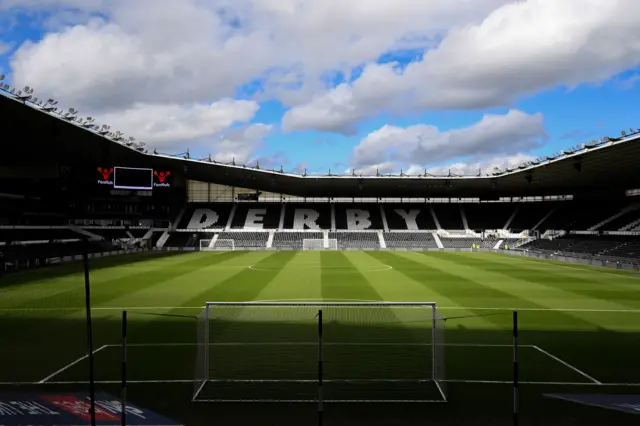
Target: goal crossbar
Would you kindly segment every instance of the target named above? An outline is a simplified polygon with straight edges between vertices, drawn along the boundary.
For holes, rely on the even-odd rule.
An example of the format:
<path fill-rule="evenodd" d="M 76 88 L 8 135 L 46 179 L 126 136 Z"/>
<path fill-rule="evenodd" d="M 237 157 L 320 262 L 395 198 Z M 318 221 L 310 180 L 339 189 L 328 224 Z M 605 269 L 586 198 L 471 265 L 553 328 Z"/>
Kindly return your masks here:
<path fill-rule="evenodd" d="M 439 315 L 435 302 L 283 302 L 263 301 L 241 302 L 207 302 L 198 318 L 198 350 L 193 401 L 202 402 L 446 402 L 444 367 L 444 317 Z M 411 395 L 400 394 L 407 389 L 400 387 L 396 398 L 395 390 L 385 388 L 394 398 L 381 397 L 379 388 L 370 388 L 373 397 L 363 396 L 361 388 L 347 388 L 324 399 L 323 383 L 329 385 L 359 383 L 374 386 L 378 384 L 403 384 L 415 387 Z M 264 346 L 256 343 L 251 351 L 231 350 L 223 344 L 225 338 L 246 337 L 265 337 Z M 373 350 L 370 339 L 375 339 L 379 343 L 394 343 L 387 346 L 405 346 L 406 350 L 400 352 Z M 345 330 L 349 333 L 346 337 L 354 352 L 335 351 L 336 344 L 328 336 L 345 339 Z M 318 385 L 317 396 L 308 395 L 309 387 L 299 390 L 303 395 L 287 395 L 287 391 L 295 393 L 295 386 Z M 290 339 L 285 347 L 294 349 L 275 349 L 270 343 L 271 339 L 278 336 Z M 325 351 L 329 351 L 331 366 L 330 372 L 322 367 Z M 375 361 L 382 351 L 382 356 L 387 372 L 378 369 Z M 247 394 L 239 397 L 236 393 L 243 383 L 249 386 Z M 355 356 L 369 360 L 353 367 L 350 360 Z M 266 384 L 282 386 L 276 390 L 272 388 L 258 389 L 254 387 Z M 306 339 L 315 338 L 317 343 L 295 340 L 304 337 L 300 330 L 305 330 Z M 405 342 L 395 342 L 396 330 L 400 339 L 410 339 Z M 365 347 L 370 349 L 371 353 L 363 353 Z M 376 335 L 377 327 L 384 331 Z M 388 373 L 391 377 L 376 377 Z M 411 361 L 405 362 L 408 355 Z M 315 374 L 317 379 L 309 378 Z"/>

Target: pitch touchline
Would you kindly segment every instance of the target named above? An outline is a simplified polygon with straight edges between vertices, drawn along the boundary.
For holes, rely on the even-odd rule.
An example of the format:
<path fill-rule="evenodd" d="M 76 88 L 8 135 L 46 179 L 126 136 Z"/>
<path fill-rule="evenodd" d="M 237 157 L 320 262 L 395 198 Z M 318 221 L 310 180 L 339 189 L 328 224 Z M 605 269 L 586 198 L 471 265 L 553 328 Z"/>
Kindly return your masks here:
<path fill-rule="evenodd" d="M 474 307 L 452 306 L 436 306 L 438 310 L 466 310 L 489 311 L 520 311 L 543 312 L 576 312 L 609 313 L 640 313 L 640 309 L 594 309 L 572 308 L 530 308 L 508 307 Z M 127 310 L 178 310 L 182 309 L 187 310 L 204 309 L 204 306 L 176 306 L 178 307 L 164 306 L 160 307 L 156 306 L 150 306 L 146 307 L 142 306 L 125 307 L 95 307 L 91 309 L 94 311 L 109 311 L 114 310 L 118 311 Z M 0 308 L 0 312 L 18 312 L 61 311 L 84 310 L 84 306 L 80 307 L 39 308 Z M 384 303 L 384 301 L 375 301 L 377 302 Z M 303 299 L 307 301 L 312 299 Z M 295 299 L 286 299 L 289 300 L 297 300 Z M 328 300 L 326 299 L 317 299 L 320 300 Z"/>
<path fill-rule="evenodd" d="M 520 384 L 533 385 L 581 386 L 634 387 L 640 387 L 640 383 L 604 383 L 582 382 L 541 381 L 519 381 Z M 39 382 L 0 382 L 0 385 L 9 386 L 46 385 L 89 384 L 89 381 L 48 381 L 43 383 Z M 167 380 L 126 380 L 130 384 L 164 384 L 193 383 L 200 380 L 190 379 L 169 379 Z M 454 383 L 481 384 L 505 384 L 512 385 L 514 381 L 481 380 L 449 379 L 445 379 L 441 382 Z M 122 380 L 100 380 L 94 382 L 97 384 L 120 384 Z M 296 382 L 294 380 L 280 380 L 274 382 L 287 383 Z M 249 380 L 234 380 L 239 383 L 246 382 L 252 382 Z M 413 382 L 424 381 L 424 379 L 417 379 Z M 207 380 L 211 382 L 219 382 L 216 380 Z M 312 382 L 318 382 L 315 378 Z M 406 379 L 398 379 L 399 382 Z M 394 380 L 390 378 L 388 381 Z"/>

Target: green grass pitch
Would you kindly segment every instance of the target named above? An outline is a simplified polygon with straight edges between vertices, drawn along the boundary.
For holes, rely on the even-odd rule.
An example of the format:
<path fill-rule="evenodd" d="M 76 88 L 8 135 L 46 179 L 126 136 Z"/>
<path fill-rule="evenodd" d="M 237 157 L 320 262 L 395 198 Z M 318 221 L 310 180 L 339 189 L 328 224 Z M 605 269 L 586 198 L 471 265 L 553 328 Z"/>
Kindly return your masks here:
<path fill-rule="evenodd" d="M 629 273 L 487 253 L 419 252 L 245 252 L 235 251 L 131 255 L 91 261 L 91 277 L 97 387 L 118 395 L 121 353 L 120 338 L 122 310 L 129 311 L 128 379 L 130 400 L 192 425 L 227 424 L 315 424 L 314 404 L 258 404 L 192 403 L 197 334 L 195 317 L 206 301 L 357 301 L 436 302 L 440 313 L 446 317 L 445 352 L 447 403 L 327 404 L 327 424 L 410 424 L 422 418 L 434 424 L 510 424 L 512 408 L 512 310 L 520 312 L 520 367 L 522 424 L 634 424 L 636 416 L 549 399 L 545 393 L 640 393 L 640 276 Z M 20 390 L 86 390 L 88 373 L 82 264 L 68 265 L 6 276 L 0 280 L 0 392 Z M 326 385 L 326 398 L 431 399 L 435 394 L 431 385 L 411 380 L 430 378 L 430 321 L 398 321 L 383 308 L 355 308 L 347 316 L 325 319 L 325 372 L 328 378 L 391 379 L 395 381 Z M 214 324 L 211 375 L 220 379 L 264 379 L 268 382 L 239 385 L 220 382 L 207 388 L 208 396 L 228 399 L 315 398 L 316 384 L 304 382 L 316 378 L 317 324 L 307 312 L 293 321 L 280 309 L 256 314 L 250 322 L 232 322 L 233 314 Z M 304 381 L 284 384 L 271 381 L 281 379 Z M 350 316 L 360 320 L 341 321 Z"/>

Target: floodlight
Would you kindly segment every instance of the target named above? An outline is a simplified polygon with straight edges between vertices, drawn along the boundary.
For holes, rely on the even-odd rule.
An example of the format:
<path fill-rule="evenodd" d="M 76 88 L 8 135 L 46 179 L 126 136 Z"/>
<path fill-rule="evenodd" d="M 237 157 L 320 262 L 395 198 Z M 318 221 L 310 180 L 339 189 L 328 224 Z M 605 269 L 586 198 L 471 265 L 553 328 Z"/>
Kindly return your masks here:
<path fill-rule="evenodd" d="M 5 79 L 5 75 L 4 74 L 0 74 L 0 81 L 1 81 Z"/>

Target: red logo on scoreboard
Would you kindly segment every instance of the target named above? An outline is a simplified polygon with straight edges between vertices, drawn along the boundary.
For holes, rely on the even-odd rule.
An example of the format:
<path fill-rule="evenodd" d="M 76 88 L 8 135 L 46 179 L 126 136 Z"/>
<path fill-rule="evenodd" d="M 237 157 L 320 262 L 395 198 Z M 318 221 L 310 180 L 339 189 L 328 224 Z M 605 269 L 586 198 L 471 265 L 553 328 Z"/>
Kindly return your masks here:
<path fill-rule="evenodd" d="M 111 174 L 113 173 L 114 169 L 112 168 L 104 168 L 98 167 L 97 169 L 98 171 L 102 176 L 104 180 L 108 180 Z"/>
<path fill-rule="evenodd" d="M 170 174 L 171 176 L 171 171 L 166 171 L 157 172 L 159 171 L 154 171 L 153 173 L 156 177 L 159 183 L 154 183 L 154 187 L 170 187 L 171 185 L 165 181 Z"/>
<path fill-rule="evenodd" d="M 170 171 L 164 172 L 160 172 L 154 171 L 154 175 L 159 179 L 157 180 L 161 183 L 164 183 L 166 178 L 172 173 Z"/>
<path fill-rule="evenodd" d="M 102 180 L 98 180 L 98 184 L 105 185 L 113 185 L 113 181 L 109 180 L 109 178 L 114 171 L 114 168 L 104 168 L 98 167 L 97 170 L 103 179 Z"/>

